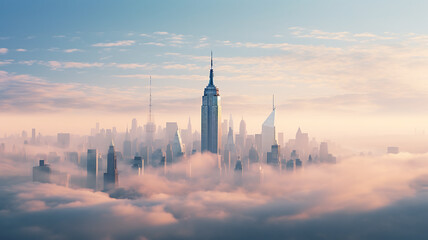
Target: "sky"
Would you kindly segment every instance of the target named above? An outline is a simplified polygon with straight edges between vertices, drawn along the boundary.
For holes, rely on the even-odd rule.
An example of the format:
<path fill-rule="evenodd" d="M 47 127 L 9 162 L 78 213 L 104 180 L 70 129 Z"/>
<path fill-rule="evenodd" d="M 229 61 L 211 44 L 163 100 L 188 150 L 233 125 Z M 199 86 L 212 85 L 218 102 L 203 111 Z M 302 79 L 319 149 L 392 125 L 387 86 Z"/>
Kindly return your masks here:
<path fill-rule="evenodd" d="M 209 54 L 213 50 L 215 81 L 222 98 L 223 119 L 228 119 L 231 113 L 235 119 L 245 119 L 250 132 L 257 133 L 261 130 L 261 124 L 271 111 L 273 93 L 276 100 L 278 130 L 292 137 L 299 126 L 318 137 L 335 137 L 350 134 L 412 134 L 415 129 L 424 130 L 428 111 L 424 103 L 427 99 L 425 79 L 428 60 L 428 37 L 424 23 L 428 20 L 424 10 L 428 7 L 426 1 L 172 1 L 14 1 L 2 0 L 0 4 L 0 124 L 9 127 L 0 129 L 0 134 L 13 134 L 35 127 L 45 134 L 54 134 L 60 131 L 87 134 L 97 121 L 105 128 L 117 127 L 122 132 L 135 116 L 141 124 L 147 120 L 149 75 L 153 80 L 153 110 L 157 124 L 162 125 L 169 121 L 177 121 L 180 127 L 186 127 L 189 116 L 195 129 L 199 129 L 201 97 L 209 75 Z"/>
<path fill-rule="evenodd" d="M 102 0 L 48 1 L 0 0 L 0 136 L 19 134 L 25 129 L 30 136 L 32 127 L 46 137 L 40 144 L 23 142 L 26 137 L 2 137 L 6 150 L 0 149 L 0 239 L 339 239 L 427 239 L 428 136 L 424 133 L 428 119 L 428 87 L 426 83 L 428 60 L 427 1 L 370 0 L 278 1 L 225 0 L 207 1 L 124 1 Z M 86 171 L 85 154 L 90 130 L 98 121 L 102 128 L 117 127 L 119 139 L 135 117 L 142 126 L 148 119 L 149 79 L 152 78 L 153 111 L 155 123 L 164 127 L 166 122 L 178 122 L 179 128 L 186 128 L 189 117 L 195 130 L 199 130 L 202 91 L 208 83 L 211 50 L 214 58 L 214 82 L 221 92 L 223 120 L 233 116 L 236 130 L 241 119 L 246 121 L 249 134 L 260 133 L 262 123 L 272 110 L 272 94 L 275 98 L 277 132 L 285 132 L 284 140 L 293 139 L 298 127 L 320 142 L 327 141 L 330 153 L 337 157 L 337 164 L 310 164 L 303 158 L 303 167 L 292 171 L 280 171 L 266 164 L 248 167 L 244 161 L 244 172 L 218 168 L 218 157 L 209 153 L 196 153 L 164 168 L 148 166 L 139 177 L 132 171 L 127 160 L 118 161 L 119 187 L 109 191 L 96 191 L 86 188 Z M 53 170 L 70 173 L 70 185 L 32 182 L 32 167 L 53 151 L 61 156 L 70 151 L 78 151 L 83 160 L 80 167 L 67 161 L 47 160 Z M 71 132 L 73 148 L 59 148 L 56 143 L 57 132 Z M 386 146 L 399 146 L 400 154 L 385 154 Z M 120 141 L 116 150 L 122 150 Z"/>

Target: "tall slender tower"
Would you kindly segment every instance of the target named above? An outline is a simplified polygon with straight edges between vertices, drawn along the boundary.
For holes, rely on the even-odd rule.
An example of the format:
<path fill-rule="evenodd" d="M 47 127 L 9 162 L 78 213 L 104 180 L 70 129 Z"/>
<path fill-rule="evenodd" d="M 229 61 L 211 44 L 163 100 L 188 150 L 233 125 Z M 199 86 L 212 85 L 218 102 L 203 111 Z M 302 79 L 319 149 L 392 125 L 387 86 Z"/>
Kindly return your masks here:
<path fill-rule="evenodd" d="M 104 190 L 108 190 L 112 189 L 117 186 L 118 182 L 117 158 L 115 152 L 113 140 L 112 141 L 109 148 L 107 158 L 107 171 L 104 175 Z"/>
<path fill-rule="evenodd" d="M 201 117 L 201 152 L 208 151 L 216 154 L 220 154 L 221 140 L 221 108 L 219 90 L 214 84 L 213 79 L 214 76 L 213 71 L 213 66 L 212 51 L 211 54 L 211 63 L 209 84 L 207 86 L 204 90 L 204 94 L 202 98 Z"/>
<path fill-rule="evenodd" d="M 275 133 L 275 115 L 276 109 L 274 99 L 274 95 L 273 98 L 273 106 L 272 111 L 268 117 L 264 122 L 262 126 L 262 149 L 261 156 L 263 156 L 263 160 L 266 161 L 267 159 L 267 153 L 271 148 L 272 145 L 274 145 Z"/>
<path fill-rule="evenodd" d="M 152 150 L 154 138 L 154 135 L 156 130 L 156 126 L 152 118 L 152 96 L 151 85 L 152 81 L 151 80 L 151 75 L 150 77 L 150 86 L 149 105 L 149 112 L 148 121 L 146 125 L 145 124 L 146 140 L 146 144 L 147 150 L 145 158 L 145 163 L 150 163 Z"/>

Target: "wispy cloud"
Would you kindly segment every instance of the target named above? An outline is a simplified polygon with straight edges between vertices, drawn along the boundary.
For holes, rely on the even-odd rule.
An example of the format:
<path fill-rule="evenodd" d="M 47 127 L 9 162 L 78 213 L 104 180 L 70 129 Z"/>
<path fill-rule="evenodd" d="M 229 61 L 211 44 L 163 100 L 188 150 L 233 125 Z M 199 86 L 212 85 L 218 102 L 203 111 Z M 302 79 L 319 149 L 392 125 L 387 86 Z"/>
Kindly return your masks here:
<path fill-rule="evenodd" d="M 96 62 L 93 63 L 79 62 L 65 62 L 54 61 L 50 61 L 41 63 L 50 67 L 55 70 L 58 69 L 77 68 L 84 68 L 97 67 L 101 67 L 105 64 Z"/>
<path fill-rule="evenodd" d="M 7 48 L 0 48 L 0 54 L 5 54 L 9 51 L 8 50 Z"/>
<path fill-rule="evenodd" d="M 13 61 L 14 60 L 3 60 L 5 61 L 0 61 L 0 66 L 11 64 Z"/>
<path fill-rule="evenodd" d="M 126 69 L 147 68 L 145 69 L 152 68 L 154 67 L 154 65 L 148 64 L 129 63 L 113 63 L 109 65 L 119 68 Z"/>
<path fill-rule="evenodd" d="M 122 40 L 124 41 L 120 41 L 105 43 L 97 43 L 92 45 L 92 46 L 97 47 L 111 47 L 126 46 L 130 46 L 134 44 L 136 42 L 133 40 Z"/>
<path fill-rule="evenodd" d="M 72 48 L 74 49 L 65 49 L 64 52 L 66 53 L 81 52 L 83 51 L 80 49 Z"/>
<path fill-rule="evenodd" d="M 147 42 L 143 44 L 146 45 L 160 46 L 161 47 L 166 45 L 164 43 L 156 42 Z"/>
<path fill-rule="evenodd" d="M 154 34 L 159 35 L 167 35 L 170 33 L 162 31 L 157 31 L 159 32 L 154 32 Z"/>
<path fill-rule="evenodd" d="M 18 52 L 25 52 L 28 50 L 26 49 L 20 48 L 15 50 Z"/>

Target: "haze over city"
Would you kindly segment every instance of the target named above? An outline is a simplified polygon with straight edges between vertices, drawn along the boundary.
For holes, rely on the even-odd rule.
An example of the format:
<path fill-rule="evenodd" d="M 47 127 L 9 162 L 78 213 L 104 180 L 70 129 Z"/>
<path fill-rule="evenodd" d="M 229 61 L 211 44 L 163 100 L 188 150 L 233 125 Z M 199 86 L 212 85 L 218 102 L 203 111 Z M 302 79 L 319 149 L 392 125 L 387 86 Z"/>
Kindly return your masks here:
<path fill-rule="evenodd" d="M 427 1 L 190 1 L 14 1 L 0 0 L 0 239 L 426 239 L 428 164 L 428 137 L 425 132 L 428 120 L 427 97 L 428 34 L 424 23 L 428 21 Z"/>

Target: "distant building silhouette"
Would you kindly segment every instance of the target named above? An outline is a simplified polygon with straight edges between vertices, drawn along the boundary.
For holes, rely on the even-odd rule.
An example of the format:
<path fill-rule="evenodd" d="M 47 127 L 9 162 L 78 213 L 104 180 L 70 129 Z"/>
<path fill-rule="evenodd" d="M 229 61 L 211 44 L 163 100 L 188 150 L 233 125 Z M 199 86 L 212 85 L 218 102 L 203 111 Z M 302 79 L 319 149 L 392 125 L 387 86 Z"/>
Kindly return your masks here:
<path fill-rule="evenodd" d="M 126 159 L 131 157 L 132 155 L 132 145 L 128 130 L 128 128 L 127 126 L 125 137 L 125 139 L 123 143 L 123 155 Z"/>
<path fill-rule="evenodd" d="M 185 151 L 185 147 L 182 142 L 181 136 L 178 129 L 177 129 L 175 133 L 174 138 L 172 144 L 173 158 L 173 162 L 176 162 L 180 160 L 180 158 L 184 156 Z"/>
<path fill-rule="evenodd" d="M 36 182 L 46 183 L 50 183 L 51 179 L 51 169 L 49 165 L 50 164 L 45 164 L 44 160 L 40 160 L 39 162 L 39 166 L 37 166 L 33 167 L 33 181 Z"/>
<path fill-rule="evenodd" d="M 109 148 L 107 158 L 107 171 L 104 175 L 104 190 L 108 190 L 112 189 L 118 185 L 118 179 L 117 160 L 116 153 L 114 149 L 114 145 L 113 141 L 112 141 Z"/>
<path fill-rule="evenodd" d="M 59 147 L 61 147 L 65 148 L 69 147 L 70 143 L 70 133 L 58 133 L 57 136 L 57 142 Z"/>
<path fill-rule="evenodd" d="M 271 151 L 269 152 L 267 152 L 267 164 L 276 167 L 280 167 L 280 147 L 277 143 L 277 141 L 275 137 L 273 138 L 274 142 L 272 146 L 271 147 Z M 275 135 L 275 129 L 274 131 L 274 137 Z"/>
<path fill-rule="evenodd" d="M 399 152 L 399 147 L 393 147 L 391 146 L 387 148 L 387 153 L 390 154 L 398 154 Z"/>
<path fill-rule="evenodd" d="M 96 149 L 88 149 L 87 154 L 87 187 L 95 190 L 97 189 L 97 185 L 98 167 L 98 154 Z"/>

